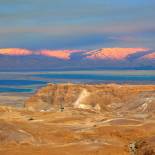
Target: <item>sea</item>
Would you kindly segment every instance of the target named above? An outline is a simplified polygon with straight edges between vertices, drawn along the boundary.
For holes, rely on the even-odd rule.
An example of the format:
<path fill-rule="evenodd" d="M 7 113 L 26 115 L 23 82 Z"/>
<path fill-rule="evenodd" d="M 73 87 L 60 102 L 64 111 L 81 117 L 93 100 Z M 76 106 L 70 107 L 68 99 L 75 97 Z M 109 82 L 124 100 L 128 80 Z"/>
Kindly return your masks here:
<path fill-rule="evenodd" d="M 107 84 L 107 83 L 128 84 L 155 84 L 155 70 L 101 70 L 95 71 L 88 70 L 84 71 L 50 71 L 30 72 L 25 72 L 19 71 L 21 72 L 0 72 L 0 93 L 34 93 L 38 89 L 48 84 L 49 83 L 81 83 L 94 84 L 103 83 Z"/>

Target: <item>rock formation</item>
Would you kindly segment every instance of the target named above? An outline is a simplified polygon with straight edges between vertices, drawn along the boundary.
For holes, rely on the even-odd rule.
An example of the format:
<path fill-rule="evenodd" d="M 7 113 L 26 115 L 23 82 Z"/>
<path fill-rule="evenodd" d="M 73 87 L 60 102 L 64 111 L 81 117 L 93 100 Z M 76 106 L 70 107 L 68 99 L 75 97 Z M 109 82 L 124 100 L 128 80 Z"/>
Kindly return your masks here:
<path fill-rule="evenodd" d="M 130 85 L 102 84 L 100 85 L 96 84 L 92 85 L 86 84 L 72 84 L 68 83 L 66 84 L 50 84 L 47 86 L 40 89 L 25 102 L 25 108 L 17 108 L 0 106 L 0 154 L 9 155 L 30 155 L 28 154 L 37 155 L 106 155 L 130 155 L 134 154 L 139 155 L 155 155 L 155 96 L 155 86 L 147 85 Z"/>
<path fill-rule="evenodd" d="M 27 109 L 35 111 L 58 110 L 62 104 L 65 108 L 74 108 L 89 109 L 93 111 L 108 112 L 117 112 L 134 111 L 142 113 L 150 111 L 148 112 L 154 112 L 155 108 L 155 87 L 153 86 L 131 85 L 127 85 L 107 84 L 109 85 L 103 84 L 99 85 L 79 84 L 73 84 L 70 83 L 66 84 L 50 84 L 47 86 L 42 88 L 34 95 L 28 100 L 26 101 L 25 106 Z"/>

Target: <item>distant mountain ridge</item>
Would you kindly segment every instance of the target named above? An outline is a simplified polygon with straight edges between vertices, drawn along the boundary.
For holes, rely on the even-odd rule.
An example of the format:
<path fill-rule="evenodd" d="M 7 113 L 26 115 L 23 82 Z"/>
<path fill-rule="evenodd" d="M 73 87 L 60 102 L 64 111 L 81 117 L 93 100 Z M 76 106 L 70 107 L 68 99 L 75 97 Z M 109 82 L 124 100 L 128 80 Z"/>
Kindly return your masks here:
<path fill-rule="evenodd" d="M 14 48 L 10 48 L 6 49 L 0 49 L 0 71 L 11 70 L 59 70 L 64 69 L 68 70 L 81 69 L 155 69 L 155 51 L 152 50 L 147 48 L 105 48 L 94 50 L 46 50 L 42 50 L 34 51 L 26 49 Z"/>

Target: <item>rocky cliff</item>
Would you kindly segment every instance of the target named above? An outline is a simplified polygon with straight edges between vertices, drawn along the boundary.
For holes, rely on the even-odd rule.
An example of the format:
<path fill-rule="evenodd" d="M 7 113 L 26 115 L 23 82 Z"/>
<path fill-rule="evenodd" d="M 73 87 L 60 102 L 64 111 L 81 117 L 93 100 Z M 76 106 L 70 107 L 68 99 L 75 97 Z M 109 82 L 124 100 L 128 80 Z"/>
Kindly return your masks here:
<path fill-rule="evenodd" d="M 103 112 L 123 112 L 127 111 L 131 112 L 131 110 L 137 112 L 143 113 L 144 112 L 154 112 L 155 108 L 155 86 L 136 85 L 132 85 L 102 84 L 98 85 L 80 84 L 75 84 L 68 83 L 64 84 L 50 84 L 45 87 L 41 88 L 39 91 L 28 100 L 26 102 L 24 106 L 30 110 L 39 111 L 43 111 L 58 110 L 62 108 L 64 109 L 69 108 L 75 108 L 88 109 L 94 111 Z"/>

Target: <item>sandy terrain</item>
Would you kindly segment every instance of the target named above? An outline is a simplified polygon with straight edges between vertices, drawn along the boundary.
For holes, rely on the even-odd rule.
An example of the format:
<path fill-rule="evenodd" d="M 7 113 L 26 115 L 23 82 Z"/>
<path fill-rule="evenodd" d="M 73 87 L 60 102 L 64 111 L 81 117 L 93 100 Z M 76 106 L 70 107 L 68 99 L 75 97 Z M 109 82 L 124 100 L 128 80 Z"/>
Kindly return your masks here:
<path fill-rule="evenodd" d="M 22 107 L 24 106 L 24 102 L 33 94 L 27 93 L 0 93 L 0 105 L 2 105 L 6 106 L 6 105 L 14 107 Z"/>
<path fill-rule="evenodd" d="M 38 92 L 25 102 L 25 108 L 18 108 L 6 106 L 0 106 L 0 154 L 7 155 L 85 155 L 155 155 L 155 86 L 117 85 L 114 84 L 110 85 L 76 85 L 70 84 L 52 85 L 52 84 L 37 91 Z"/>

